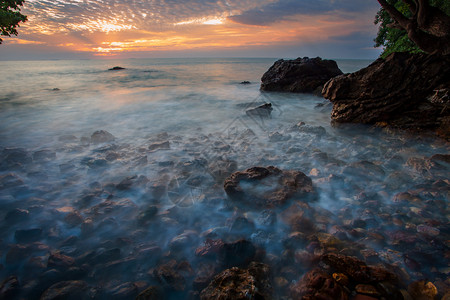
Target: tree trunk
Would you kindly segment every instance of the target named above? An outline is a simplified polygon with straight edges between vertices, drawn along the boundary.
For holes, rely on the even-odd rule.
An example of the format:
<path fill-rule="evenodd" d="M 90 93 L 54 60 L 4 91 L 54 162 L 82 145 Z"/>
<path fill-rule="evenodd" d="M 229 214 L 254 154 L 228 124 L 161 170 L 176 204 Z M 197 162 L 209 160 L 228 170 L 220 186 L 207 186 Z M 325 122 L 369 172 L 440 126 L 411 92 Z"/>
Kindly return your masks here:
<path fill-rule="evenodd" d="M 406 17 L 392 5 L 385 0 L 377 0 L 380 4 L 389 14 L 395 23 L 395 26 L 404 29 L 407 33 L 409 38 L 421 49 L 426 52 L 433 54 L 437 54 L 450 55 L 450 16 L 447 15 L 439 9 L 430 5 L 428 0 L 402 0 L 408 5 L 413 16 L 409 18 Z"/>

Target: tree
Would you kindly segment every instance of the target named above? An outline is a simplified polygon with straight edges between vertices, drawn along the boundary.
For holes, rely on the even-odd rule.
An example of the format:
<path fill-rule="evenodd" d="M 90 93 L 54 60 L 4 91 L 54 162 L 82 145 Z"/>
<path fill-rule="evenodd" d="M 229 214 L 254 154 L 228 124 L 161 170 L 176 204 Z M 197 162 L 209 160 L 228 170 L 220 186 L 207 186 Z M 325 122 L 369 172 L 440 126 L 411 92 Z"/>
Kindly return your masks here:
<path fill-rule="evenodd" d="M 375 40 L 375 46 L 385 46 L 382 56 L 386 56 L 390 53 L 403 51 L 414 52 L 419 52 L 424 51 L 429 53 L 450 54 L 450 1 L 446 0 L 377 0 L 382 7 L 375 17 L 375 24 L 380 24 L 378 34 Z"/>
<path fill-rule="evenodd" d="M 24 0 L 0 0 L 0 29 L 1 31 L 0 36 L 9 36 L 18 34 L 16 27 L 19 27 L 19 23 L 27 21 L 27 17 L 20 13 L 21 6 L 23 6 Z M 2 43 L 2 39 L 0 37 L 0 44 Z"/>

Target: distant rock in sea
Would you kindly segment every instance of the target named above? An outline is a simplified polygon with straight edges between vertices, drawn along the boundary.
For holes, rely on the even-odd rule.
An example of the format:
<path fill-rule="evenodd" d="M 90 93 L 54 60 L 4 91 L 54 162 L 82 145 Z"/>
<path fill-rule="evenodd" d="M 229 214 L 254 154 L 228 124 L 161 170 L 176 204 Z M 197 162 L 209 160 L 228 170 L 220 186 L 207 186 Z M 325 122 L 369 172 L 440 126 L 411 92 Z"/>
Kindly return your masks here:
<path fill-rule="evenodd" d="M 243 81 L 241 82 L 240 83 L 240 84 L 245 85 L 251 84 L 251 82 L 249 81 Z"/>
<path fill-rule="evenodd" d="M 336 62 L 332 60 L 324 60 L 319 57 L 313 58 L 304 57 L 293 60 L 277 60 L 274 64 L 261 78 L 261 90 L 266 91 L 292 92 L 299 93 L 312 93 L 320 95 L 323 85 L 330 79 L 343 73 L 338 67 Z"/>
<path fill-rule="evenodd" d="M 121 70 L 125 70 L 125 68 L 118 66 L 116 66 L 107 70 L 114 71 Z"/>

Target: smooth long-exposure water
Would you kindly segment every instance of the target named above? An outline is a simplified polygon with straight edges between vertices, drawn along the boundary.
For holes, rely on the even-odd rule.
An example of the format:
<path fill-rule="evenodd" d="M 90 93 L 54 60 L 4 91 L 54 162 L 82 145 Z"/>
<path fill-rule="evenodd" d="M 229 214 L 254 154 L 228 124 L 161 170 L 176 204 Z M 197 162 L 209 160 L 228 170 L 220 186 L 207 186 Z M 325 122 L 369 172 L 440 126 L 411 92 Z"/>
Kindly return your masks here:
<path fill-rule="evenodd" d="M 47 289 L 60 282 L 78 282 L 81 296 L 99 299 L 130 299 L 149 286 L 161 287 L 168 298 L 196 298 L 216 273 L 234 265 L 221 258 L 206 259 L 195 250 L 218 239 L 229 244 L 244 238 L 257 248 L 254 260 L 263 261 L 271 267 L 274 298 L 288 297 L 290 288 L 312 265 L 313 257 L 332 251 L 395 266 L 406 283 L 420 279 L 432 280 L 442 296 L 448 287 L 450 234 L 448 200 L 448 145 L 442 140 L 389 130 L 372 129 L 364 126 L 331 127 L 330 121 L 331 105 L 324 99 L 314 95 L 259 92 L 260 78 L 275 59 L 149 59 L 144 60 L 0 62 L 0 214 L 1 226 L 0 253 L 0 280 L 6 279 L 2 292 L 13 299 L 52 299 Z M 264 209 L 241 205 L 228 197 L 223 188 L 225 179 L 233 173 L 257 166 L 301 171 L 312 179 L 317 199 L 306 202 L 295 196 L 282 207 Z M 277 182 L 265 181 L 256 186 L 251 182 L 242 182 L 242 188 L 264 195 L 276 189 Z M 271 119 L 246 115 L 246 109 L 272 102 Z M 343 72 L 356 71 L 371 61 L 337 61 Z M 124 70 L 107 70 L 120 65 Z"/>

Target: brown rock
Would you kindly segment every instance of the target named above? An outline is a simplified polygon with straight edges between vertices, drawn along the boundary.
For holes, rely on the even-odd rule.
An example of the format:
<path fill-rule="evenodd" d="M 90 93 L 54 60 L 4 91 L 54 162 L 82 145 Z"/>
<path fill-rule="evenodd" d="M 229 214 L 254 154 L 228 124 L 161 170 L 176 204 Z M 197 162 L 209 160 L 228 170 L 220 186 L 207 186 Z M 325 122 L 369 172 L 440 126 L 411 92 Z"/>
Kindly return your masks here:
<path fill-rule="evenodd" d="M 297 299 L 312 300 L 316 299 L 331 300 L 345 300 L 349 299 L 348 293 L 329 275 L 323 271 L 319 269 L 314 269 L 304 275 L 300 281 L 290 287 L 290 294 L 293 299 Z"/>
<path fill-rule="evenodd" d="M 217 275 L 205 289 L 201 291 L 200 298 L 202 300 L 211 300 L 215 299 L 230 300 L 259 299 L 272 299 L 272 287 L 270 281 L 270 271 L 267 265 L 260 263 L 252 262 L 247 269 L 242 269 L 235 267 L 226 270 Z"/>
<path fill-rule="evenodd" d="M 86 294 L 88 287 L 87 283 L 83 281 L 62 281 L 55 284 L 50 287 L 41 295 L 40 300 L 74 300 L 85 299 L 88 295 Z"/>
<path fill-rule="evenodd" d="M 268 167 L 255 167 L 239 172 L 233 173 L 230 177 L 225 180 L 224 187 L 225 191 L 231 199 L 247 205 L 251 207 L 266 208 L 273 208 L 284 204 L 289 199 L 293 197 L 298 197 L 305 201 L 315 197 L 315 192 L 312 184 L 312 180 L 303 173 L 298 171 L 284 171 L 272 166 Z"/>
<path fill-rule="evenodd" d="M 381 267 L 373 266 L 368 266 L 362 261 L 354 257 L 341 255 L 339 254 L 329 253 L 321 256 L 321 261 L 325 263 L 333 268 L 338 272 L 343 273 L 357 282 L 363 283 L 367 283 L 375 281 L 386 281 L 397 282 L 398 280 L 397 276 L 385 269 Z"/>
<path fill-rule="evenodd" d="M 354 123 L 377 124 L 409 129 L 440 129 L 442 135 L 449 137 L 450 133 L 442 125 L 443 119 L 448 118 L 450 110 L 443 108 L 449 104 L 432 101 L 429 96 L 435 94 L 435 90 L 443 86 L 450 86 L 448 75 L 450 71 L 450 57 L 425 54 L 409 54 L 405 52 L 391 54 L 385 59 L 379 59 L 367 67 L 357 72 L 336 77 L 326 83 L 322 92 L 323 96 L 333 102 L 332 121 L 340 123 Z"/>
<path fill-rule="evenodd" d="M 408 293 L 416 300 L 434 300 L 438 293 L 436 286 L 431 282 L 427 282 L 424 280 L 420 280 L 422 281 L 416 281 L 412 283 L 408 286 Z"/>

